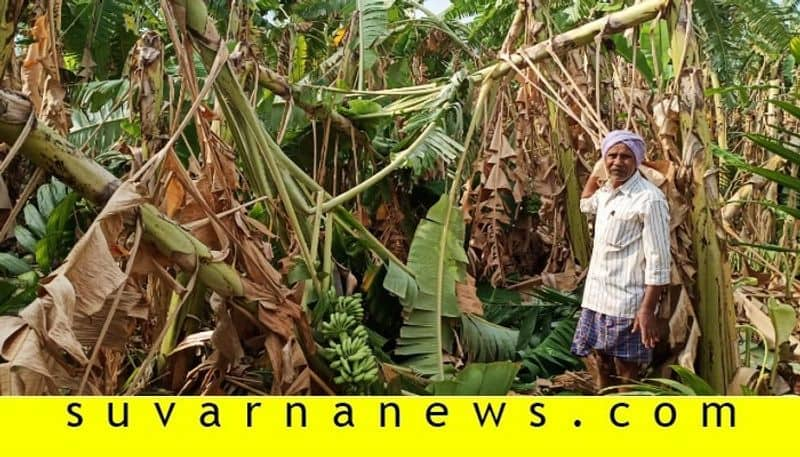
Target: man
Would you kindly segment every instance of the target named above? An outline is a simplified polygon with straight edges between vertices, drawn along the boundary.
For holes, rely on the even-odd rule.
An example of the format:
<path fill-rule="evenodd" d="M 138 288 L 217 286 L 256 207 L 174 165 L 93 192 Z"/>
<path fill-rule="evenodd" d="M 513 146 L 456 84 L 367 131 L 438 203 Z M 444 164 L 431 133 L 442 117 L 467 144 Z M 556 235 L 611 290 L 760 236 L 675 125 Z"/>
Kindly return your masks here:
<path fill-rule="evenodd" d="M 603 162 L 608 178 L 602 186 L 598 175 L 602 165 L 596 168 L 585 185 L 580 202 L 582 212 L 595 215 L 593 250 L 584 290 L 581 314 L 572 345 L 572 352 L 584 359 L 598 389 L 606 387 L 615 382 L 638 379 L 642 366 L 650 363 L 653 349 L 660 338 L 655 313 L 659 298 L 670 278 L 669 215 L 667 202 L 662 192 L 642 176 L 638 170 L 645 157 L 645 142 L 639 135 L 628 131 L 617 130 L 609 133 L 601 144 Z"/>

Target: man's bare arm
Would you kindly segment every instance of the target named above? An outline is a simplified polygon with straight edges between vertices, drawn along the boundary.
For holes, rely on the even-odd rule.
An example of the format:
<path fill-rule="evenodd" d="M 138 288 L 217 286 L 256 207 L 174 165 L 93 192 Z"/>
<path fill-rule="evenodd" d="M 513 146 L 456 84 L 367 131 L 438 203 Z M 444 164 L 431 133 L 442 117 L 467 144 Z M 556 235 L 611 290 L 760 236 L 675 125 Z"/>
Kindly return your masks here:
<path fill-rule="evenodd" d="M 588 178 L 581 195 L 581 198 L 587 198 L 592 196 L 600 187 L 599 181 L 598 177 L 593 174 Z"/>
<path fill-rule="evenodd" d="M 647 285 L 642 302 L 634 320 L 633 331 L 640 330 L 643 344 L 649 348 L 654 348 L 659 339 L 657 324 L 657 320 L 655 316 L 655 311 L 659 298 L 667 285 Z"/>

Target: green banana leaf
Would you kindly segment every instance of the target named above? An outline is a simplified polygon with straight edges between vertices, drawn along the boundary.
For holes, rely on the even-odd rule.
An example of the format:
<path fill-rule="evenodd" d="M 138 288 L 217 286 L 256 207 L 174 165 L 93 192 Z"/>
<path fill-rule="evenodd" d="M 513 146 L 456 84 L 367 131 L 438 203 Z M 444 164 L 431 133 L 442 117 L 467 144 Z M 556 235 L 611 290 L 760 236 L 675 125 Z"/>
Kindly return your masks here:
<path fill-rule="evenodd" d="M 434 395 L 465 395 L 470 396 L 479 395 L 483 396 L 492 395 L 506 395 L 511 388 L 520 364 L 509 362 L 495 362 L 486 364 L 482 363 L 472 363 L 466 366 L 454 379 L 432 383 L 426 389 Z"/>
<path fill-rule="evenodd" d="M 465 233 L 465 227 L 458 210 L 452 211 L 449 220 L 445 220 L 448 203 L 447 194 L 444 194 L 418 226 L 410 248 L 407 267 L 414 273 L 419 289 L 414 297 L 408 286 L 398 279 L 396 270 L 390 271 L 392 279 L 389 289 L 405 292 L 400 298 L 407 316 L 400 332 L 396 355 L 412 357 L 405 364 L 425 375 L 437 375 L 440 379 L 444 377 L 444 363 L 442 351 L 450 334 L 443 326 L 442 318 L 455 318 L 460 316 L 456 294 L 456 282 L 464 281 L 468 260 L 462 245 Z"/>
<path fill-rule="evenodd" d="M 462 332 L 461 339 L 465 353 L 469 356 L 469 361 L 490 362 L 505 360 L 513 360 L 516 355 L 516 350 L 519 331 L 496 324 L 474 315 L 464 314 L 461 319 Z"/>

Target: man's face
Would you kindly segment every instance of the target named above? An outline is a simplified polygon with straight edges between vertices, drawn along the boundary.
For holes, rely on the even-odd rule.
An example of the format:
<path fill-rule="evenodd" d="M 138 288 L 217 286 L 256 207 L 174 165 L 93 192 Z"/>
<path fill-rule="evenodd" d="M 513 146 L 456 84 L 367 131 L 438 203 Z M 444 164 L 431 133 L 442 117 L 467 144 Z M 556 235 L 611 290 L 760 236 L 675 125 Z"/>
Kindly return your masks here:
<path fill-rule="evenodd" d="M 626 181 L 635 171 L 637 167 L 635 156 L 629 148 L 623 143 L 618 143 L 610 148 L 605 158 L 605 163 L 611 180 L 618 183 Z"/>

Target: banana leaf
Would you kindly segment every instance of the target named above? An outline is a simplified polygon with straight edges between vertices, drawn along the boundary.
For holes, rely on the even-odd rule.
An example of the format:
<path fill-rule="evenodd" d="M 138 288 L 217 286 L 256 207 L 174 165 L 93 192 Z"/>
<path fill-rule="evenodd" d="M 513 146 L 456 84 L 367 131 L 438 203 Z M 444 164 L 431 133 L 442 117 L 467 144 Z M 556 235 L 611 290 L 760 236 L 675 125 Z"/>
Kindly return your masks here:
<path fill-rule="evenodd" d="M 470 396 L 479 395 L 483 396 L 492 395 L 506 395 L 510 389 L 520 365 L 510 362 L 496 362 L 487 364 L 479 363 L 471 363 L 452 380 L 441 381 L 430 384 L 427 390 L 435 395 L 466 395 Z"/>
<path fill-rule="evenodd" d="M 396 355 L 412 357 L 405 364 L 425 375 L 444 376 L 444 364 L 442 351 L 449 333 L 443 326 L 443 318 L 455 318 L 460 316 L 456 293 L 456 283 L 464 280 L 468 261 L 462 245 L 464 240 L 465 228 L 459 211 L 451 211 L 449 221 L 444 220 L 448 204 L 447 194 L 444 194 L 418 226 L 410 248 L 407 267 L 413 272 L 420 290 L 412 300 L 407 292 L 405 298 L 400 298 L 407 316 L 400 332 Z"/>

